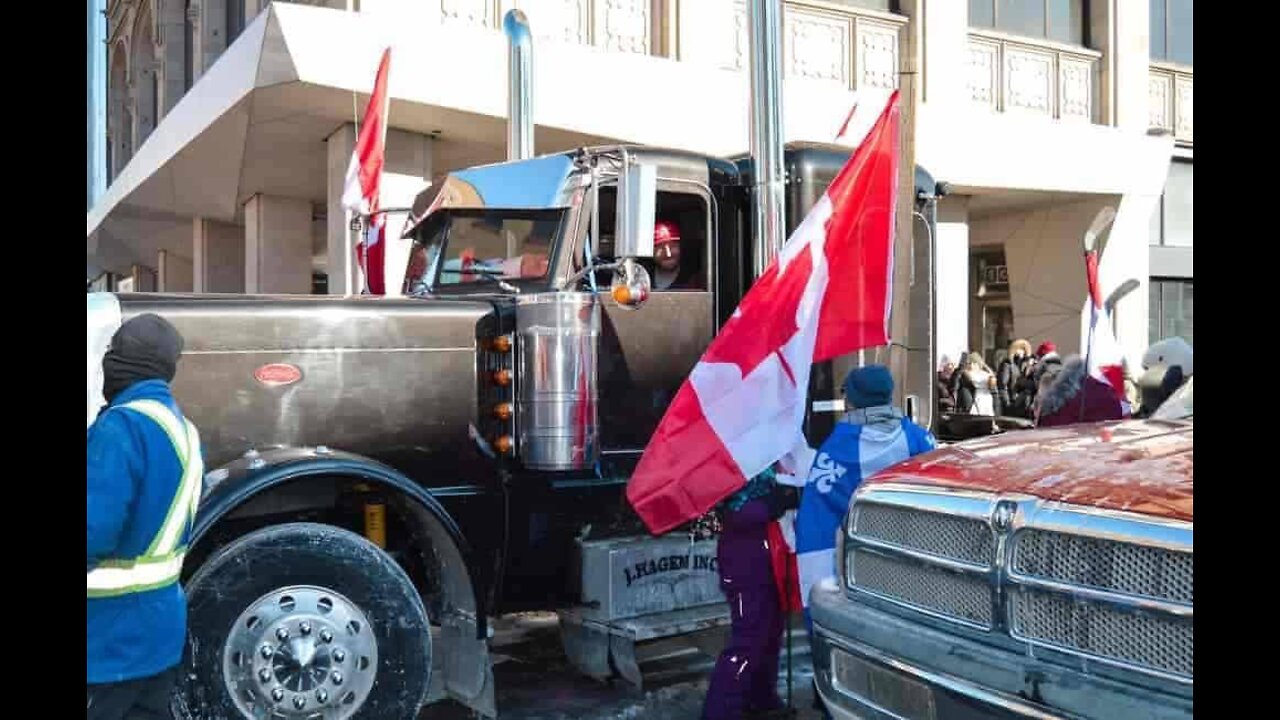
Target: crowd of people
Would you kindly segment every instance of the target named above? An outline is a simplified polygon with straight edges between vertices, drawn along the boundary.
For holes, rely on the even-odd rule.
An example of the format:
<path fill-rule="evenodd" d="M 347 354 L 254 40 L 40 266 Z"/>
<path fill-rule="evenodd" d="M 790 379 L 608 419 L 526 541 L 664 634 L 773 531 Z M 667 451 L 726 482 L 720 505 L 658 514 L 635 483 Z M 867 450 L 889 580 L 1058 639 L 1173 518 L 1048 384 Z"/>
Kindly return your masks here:
<path fill-rule="evenodd" d="M 1076 354 L 1063 358 L 1052 341 L 1042 342 L 1033 352 L 1027 339 L 1015 339 L 994 372 L 978 352 L 961 352 L 962 363 L 958 366 L 947 354 L 941 357 L 936 376 L 938 411 L 945 415 L 968 415 L 1023 419 L 1042 426 L 1094 420 L 1117 419 L 1126 415 L 1142 416 L 1150 413 L 1192 374 L 1192 347 L 1180 337 L 1170 337 L 1152 344 L 1146 351 L 1140 373 L 1126 372 L 1125 401 L 1120 400 L 1099 380 L 1088 375 L 1084 358 Z"/>
<path fill-rule="evenodd" d="M 993 371 L 978 352 L 961 353 L 962 362 L 959 367 L 948 355 L 942 355 L 937 373 L 937 389 L 939 412 L 952 413 L 1032 419 L 1035 402 L 1042 380 L 1062 367 L 1063 361 L 1052 341 L 1042 342 L 1033 354 L 1029 341 L 1018 339 L 1011 343 L 1006 357 L 1000 362 L 997 370 Z"/>

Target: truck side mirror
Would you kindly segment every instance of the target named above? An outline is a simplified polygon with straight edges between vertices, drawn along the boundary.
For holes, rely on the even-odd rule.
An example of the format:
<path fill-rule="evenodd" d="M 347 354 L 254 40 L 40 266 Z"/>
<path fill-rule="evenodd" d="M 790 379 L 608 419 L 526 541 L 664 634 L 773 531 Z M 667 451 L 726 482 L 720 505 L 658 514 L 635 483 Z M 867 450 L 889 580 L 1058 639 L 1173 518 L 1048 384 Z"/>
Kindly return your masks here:
<path fill-rule="evenodd" d="M 656 210 L 657 178 L 656 165 L 637 163 L 624 155 L 624 163 L 618 179 L 617 226 L 614 254 L 616 258 L 652 257 L 654 253 L 654 230 Z"/>
<path fill-rule="evenodd" d="M 622 307 L 632 309 L 638 309 L 648 298 L 651 291 L 651 284 L 649 275 L 646 269 L 633 258 L 625 258 L 616 264 L 610 291 L 612 298 Z"/>

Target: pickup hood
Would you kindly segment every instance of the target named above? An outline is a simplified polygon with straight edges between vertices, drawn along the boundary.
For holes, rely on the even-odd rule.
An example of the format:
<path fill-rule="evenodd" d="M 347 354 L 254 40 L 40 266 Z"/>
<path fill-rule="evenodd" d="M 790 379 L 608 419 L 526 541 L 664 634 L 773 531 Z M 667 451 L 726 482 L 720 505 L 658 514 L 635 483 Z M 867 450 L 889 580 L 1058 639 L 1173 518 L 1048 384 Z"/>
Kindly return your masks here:
<path fill-rule="evenodd" d="M 1193 430 L 1191 421 L 1134 420 L 1021 431 L 970 441 L 924 454 L 888 469 L 868 480 L 868 485 L 886 483 L 911 484 L 1034 496 L 1042 499 L 1188 521 L 1193 521 Z"/>

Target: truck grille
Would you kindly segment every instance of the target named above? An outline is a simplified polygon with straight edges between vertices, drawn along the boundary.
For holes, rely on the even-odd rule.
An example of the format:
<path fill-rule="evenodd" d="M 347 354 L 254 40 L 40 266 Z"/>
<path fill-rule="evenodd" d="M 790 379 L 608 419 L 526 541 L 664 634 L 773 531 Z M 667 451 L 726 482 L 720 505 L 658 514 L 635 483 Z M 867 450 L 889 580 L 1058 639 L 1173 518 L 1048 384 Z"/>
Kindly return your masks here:
<path fill-rule="evenodd" d="M 1178 552 L 1161 548 L 1043 530 L 1030 529 L 1017 533 L 1012 567 L 1017 574 L 1069 584 L 1187 604 L 1193 603 L 1193 555 L 1188 552 Z"/>
<path fill-rule="evenodd" d="M 852 505 L 844 539 L 845 583 L 851 598 L 862 592 L 906 608 L 1003 635 L 1023 643 L 1183 683 L 1191 681 L 1193 668 L 1193 529 L 1190 522 L 1156 521 L 1130 513 L 1100 513 L 1088 507 L 983 493 L 921 489 L 908 485 L 880 485 L 859 490 Z"/>
<path fill-rule="evenodd" d="M 888 505 L 867 503 L 857 505 L 854 521 L 854 532 L 860 537 L 941 557 L 987 567 L 994 563 L 994 542 L 993 535 L 987 524 L 981 520 Z"/>
<path fill-rule="evenodd" d="M 1193 626 L 1190 621 L 1167 616 L 1124 611 L 1109 604 L 1079 600 L 1067 595 L 1019 588 L 1012 593 L 1010 607 L 1011 634 L 1022 639 L 1040 642 L 1070 651 L 1119 661 L 1162 672 L 1189 678 L 1193 676 Z"/>
<path fill-rule="evenodd" d="M 849 557 L 848 570 L 850 581 L 854 586 L 890 599 L 986 628 L 991 627 L 993 614 L 991 588 L 983 577 L 951 571 L 912 560 L 893 558 L 863 549 L 855 549 Z"/>

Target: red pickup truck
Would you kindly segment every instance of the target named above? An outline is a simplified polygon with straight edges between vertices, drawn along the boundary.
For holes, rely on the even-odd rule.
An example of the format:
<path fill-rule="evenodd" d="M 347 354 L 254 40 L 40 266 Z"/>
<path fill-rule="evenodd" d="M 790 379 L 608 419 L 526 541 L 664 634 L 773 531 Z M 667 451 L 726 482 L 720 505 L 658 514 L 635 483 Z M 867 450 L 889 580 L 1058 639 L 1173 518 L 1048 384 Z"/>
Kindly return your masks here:
<path fill-rule="evenodd" d="M 936 719 L 983 717 L 1052 718 L 1191 718 L 1192 710 L 1193 648 L 1193 386 L 1189 380 L 1150 419 L 1088 424 L 1011 433 L 965 442 L 913 458 L 866 481 L 856 492 L 839 537 L 837 578 L 817 584 L 811 594 L 814 664 L 819 692 L 834 717 Z"/>

